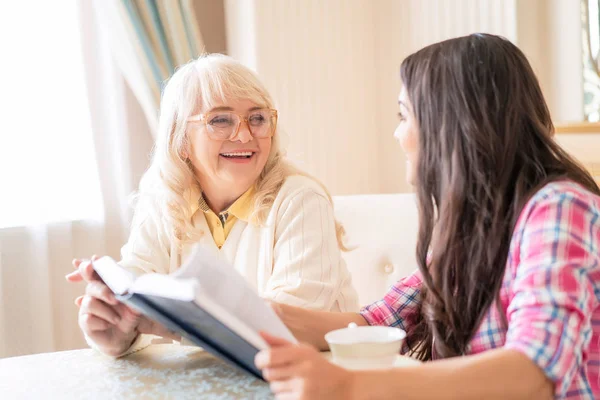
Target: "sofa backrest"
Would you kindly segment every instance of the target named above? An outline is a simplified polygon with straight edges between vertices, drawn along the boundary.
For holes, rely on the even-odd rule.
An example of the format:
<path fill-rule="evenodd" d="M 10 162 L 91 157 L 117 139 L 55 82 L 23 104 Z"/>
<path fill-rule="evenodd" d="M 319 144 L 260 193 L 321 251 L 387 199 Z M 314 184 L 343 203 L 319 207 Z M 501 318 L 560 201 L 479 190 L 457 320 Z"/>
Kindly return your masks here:
<path fill-rule="evenodd" d="M 414 194 L 389 194 L 338 196 L 334 197 L 335 214 L 346 230 L 346 243 L 348 247 L 357 246 L 354 250 L 342 254 L 352 275 L 353 282 L 358 292 L 360 305 L 365 305 L 382 298 L 393 283 L 414 271 L 417 267 L 415 252 L 418 223 L 418 214 Z"/>

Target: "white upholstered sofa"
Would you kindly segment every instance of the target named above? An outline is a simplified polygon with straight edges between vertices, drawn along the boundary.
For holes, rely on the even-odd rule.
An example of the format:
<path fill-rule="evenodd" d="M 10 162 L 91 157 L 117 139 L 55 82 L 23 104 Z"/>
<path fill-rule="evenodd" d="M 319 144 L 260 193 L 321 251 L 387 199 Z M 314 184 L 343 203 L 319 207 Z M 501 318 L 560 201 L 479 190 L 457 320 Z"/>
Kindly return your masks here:
<path fill-rule="evenodd" d="M 343 254 L 352 275 L 354 285 L 358 291 L 360 304 L 365 305 L 382 298 L 392 284 L 399 279 L 409 274 L 417 268 L 415 250 L 418 225 L 418 213 L 414 194 L 387 194 L 340 196 L 334 197 L 335 214 L 346 230 L 346 243 L 350 246 L 358 246 L 353 250 Z"/>
<path fill-rule="evenodd" d="M 415 250 L 418 227 L 418 214 L 415 195 L 411 193 L 402 194 L 384 194 L 341 196 L 334 197 L 335 214 L 346 229 L 347 234 L 346 238 L 349 245 L 358 245 L 357 249 L 343 254 L 352 275 L 353 281 L 358 293 L 361 306 L 382 298 L 393 283 L 417 269 Z M 600 161 L 583 162 L 600 186 Z"/>

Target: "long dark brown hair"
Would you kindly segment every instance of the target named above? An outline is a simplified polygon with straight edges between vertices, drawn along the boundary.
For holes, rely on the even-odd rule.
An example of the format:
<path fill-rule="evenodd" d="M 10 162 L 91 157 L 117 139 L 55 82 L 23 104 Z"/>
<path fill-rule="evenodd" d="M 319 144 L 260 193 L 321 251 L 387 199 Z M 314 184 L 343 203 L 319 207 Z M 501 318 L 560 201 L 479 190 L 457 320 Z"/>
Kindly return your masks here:
<path fill-rule="evenodd" d="M 524 54 L 512 43 L 501 37 L 484 34 L 474 34 L 431 45 L 407 57 L 401 65 L 401 80 L 412 106 L 419 132 L 419 157 L 416 178 L 416 188 L 420 222 L 417 247 L 417 259 L 424 283 L 421 293 L 420 311 L 413 327 L 409 332 L 407 343 L 421 360 L 466 354 L 471 340 L 486 314 L 498 298 L 505 270 L 512 232 L 522 208 L 534 192 L 552 180 L 569 179 L 600 195 L 600 190 L 590 175 L 552 139 L 554 129 L 548 108 L 536 77 Z"/>

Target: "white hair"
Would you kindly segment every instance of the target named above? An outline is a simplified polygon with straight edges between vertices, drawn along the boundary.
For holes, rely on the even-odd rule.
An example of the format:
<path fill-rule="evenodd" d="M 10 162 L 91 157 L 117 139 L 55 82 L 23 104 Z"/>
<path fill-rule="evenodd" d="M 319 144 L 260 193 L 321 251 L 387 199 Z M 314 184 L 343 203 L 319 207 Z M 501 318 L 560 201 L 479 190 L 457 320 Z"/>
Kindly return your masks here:
<path fill-rule="evenodd" d="M 187 156 L 188 140 L 186 133 L 187 119 L 197 113 L 223 103 L 228 99 L 244 99 L 266 108 L 274 108 L 273 100 L 254 72 L 233 58 L 220 54 L 208 54 L 179 67 L 166 84 L 162 95 L 160 111 L 159 126 L 151 164 L 140 182 L 140 188 L 136 196 L 137 201 L 133 229 L 140 228 L 145 220 L 145 207 L 157 208 L 161 217 L 164 228 L 171 233 L 179 246 L 187 242 L 194 242 L 204 233 L 192 224 L 192 218 L 195 207 L 201 195 L 202 189 L 199 185 Z M 285 159 L 285 155 L 280 146 L 279 135 L 277 131 L 272 139 L 271 150 L 264 168 L 255 183 L 255 201 L 252 215 L 253 221 L 263 225 L 281 186 L 289 175 L 308 175 L 294 167 Z M 336 220 L 336 229 L 339 246 L 344 249 L 342 239 L 344 234 L 342 226 Z M 325 187 L 321 184 L 328 195 L 331 202 L 331 197 Z"/>

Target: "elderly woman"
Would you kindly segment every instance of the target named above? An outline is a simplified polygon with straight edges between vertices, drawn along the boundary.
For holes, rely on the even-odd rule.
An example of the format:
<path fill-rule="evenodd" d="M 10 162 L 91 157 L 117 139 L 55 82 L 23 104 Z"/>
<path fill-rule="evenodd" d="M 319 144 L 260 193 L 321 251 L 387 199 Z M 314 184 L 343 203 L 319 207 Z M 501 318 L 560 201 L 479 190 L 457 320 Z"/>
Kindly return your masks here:
<path fill-rule="evenodd" d="M 137 274 L 148 273 L 168 274 L 177 270 L 190 254 L 193 245 L 200 244 L 219 253 L 266 299 L 295 306 L 328 311 L 357 311 L 357 298 L 344 262 L 340 256 L 342 229 L 334 219 L 331 198 L 325 188 L 314 179 L 292 167 L 284 158 L 277 129 L 277 111 L 269 94 L 253 72 L 229 57 L 215 54 L 201 57 L 179 68 L 166 85 L 162 98 L 159 131 L 151 165 L 141 181 L 130 238 L 122 250 L 120 265 Z M 124 355 L 148 345 L 152 334 L 171 337 L 169 332 L 117 301 L 95 274 L 90 263 L 74 260 L 77 271 L 67 276 L 68 281 L 87 281 L 86 295 L 78 298 L 80 326 L 91 346 L 113 356 Z"/>

